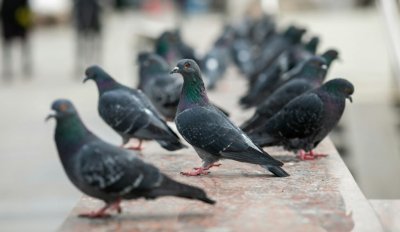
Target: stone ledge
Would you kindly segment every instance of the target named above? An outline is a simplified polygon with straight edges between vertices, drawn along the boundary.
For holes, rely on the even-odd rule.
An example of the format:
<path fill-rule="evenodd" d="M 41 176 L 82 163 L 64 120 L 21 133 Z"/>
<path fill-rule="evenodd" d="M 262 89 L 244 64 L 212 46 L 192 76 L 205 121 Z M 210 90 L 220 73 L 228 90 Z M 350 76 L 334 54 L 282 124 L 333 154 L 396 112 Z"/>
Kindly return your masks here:
<path fill-rule="evenodd" d="M 399 199 L 395 200 L 379 200 L 375 199 L 373 200 L 369 200 L 370 203 L 372 207 L 375 211 L 379 218 L 386 232 L 387 231 L 400 231 L 400 201 Z"/>
<path fill-rule="evenodd" d="M 146 201 L 142 200 L 126 202 L 122 204 L 124 212 L 109 219 L 103 220 L 93 220 L 76 217 L 78 213 L 95 210 L 102 206 L 102 202 L 85 197 L 81 199 L 60 228 L 59 231 L 209 231 L 233 232 L 254 231 L 383 231 L 381 224 L 373 209 L 360 190 L 330 140 L 326 139 L 317 150 L 330 155 L 326 158 L 314 161 L 299 162 L 294 155 L 275 148 L 266 150 L 285 162 L 285 169 L 292 175 L 287 178 L 274 178 L 261 167 L 230 161 L 222 161 L 222 166 L 212 170 L 208 176 L 194 177 L 180 176 L 179 171 L 200 165 L 200 160 L 191 148 L 171 154 L 160 149 L 156 146 L 148 146 L 145 150 L 145 160 L 151 162 L 173 178 L 183 182 L 204 188 L 213 199 L 217 200 L 217 205 L 211 206 L 193 201 L 169 197 L 161 198 L 154 201 Z"/>

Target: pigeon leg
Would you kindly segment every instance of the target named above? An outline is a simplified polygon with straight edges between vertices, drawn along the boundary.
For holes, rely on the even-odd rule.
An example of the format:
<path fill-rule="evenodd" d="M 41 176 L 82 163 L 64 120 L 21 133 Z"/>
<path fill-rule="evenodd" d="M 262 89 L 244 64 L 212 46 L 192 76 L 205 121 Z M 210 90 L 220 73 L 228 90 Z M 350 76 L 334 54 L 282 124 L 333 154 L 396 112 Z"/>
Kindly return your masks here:
<path fill-rule="evenodd" d="M 111 206 L 110 204 L 106 204 L 104 207 L 97 211 L 92 212 L 88 213 L 85 213 L 79 214 L 79 217 L 92 218 L 92 219 L 99 218 L 103 218 L 110 217 L 110 215 L 106 213 L 107 209 Z"/>
<path fill-rule="evenodd" d="M 118 198 L 115 202 L 109 203 L 108 203 L 103 207 L 99 210 L 94 212 L 86 213 L 79 214 L 79 217 L 94 218 L 103 218 L 110 217 L 111 215 L 106 213 L 107 210 L 110 209 L 116 210 L 119 213 L 123 212 L 122 211 L 122 209 L 120 205 L 122 199 L 120 198 Z"/>
<path fill-rule="evenodd" d="M 127 149 L 132 150 L 136 150 L 140 151 L 143 150 L 142 144 L 143 140 L 139 139 L 139 144 L 136 146 L 126 146 L 126 143 L 124 147 Z"/>
<path fill-rule="evenodd" d="M 180 172 L 180 174 L 187 176 L 193 176 L 206 175 L 210 173 L 207 171 L 208 169 L 201 167 L 200 168 L 196 168 L 195 171 L 184 172 Z"/>
<path fill-rule="evenodd" d="M 203 170 L 208 170 L 213 167 L 218 167 L 222 165 L 223 164 L 218 163 L 214 163 L 209 165 L 208 165 L 202 169 L 205 169 Z M 196 170 L 200 169 L 202 168 L 196 167 L 192 169 Z"/>
<path fill-rule="evenodd" d="M 120 204 L 122 200 L 120 197 L 119 199 L 110 205 L 110 209 L 113 209 L 117 211 L 119 215 L 122 211 L 122 209 Z"/>

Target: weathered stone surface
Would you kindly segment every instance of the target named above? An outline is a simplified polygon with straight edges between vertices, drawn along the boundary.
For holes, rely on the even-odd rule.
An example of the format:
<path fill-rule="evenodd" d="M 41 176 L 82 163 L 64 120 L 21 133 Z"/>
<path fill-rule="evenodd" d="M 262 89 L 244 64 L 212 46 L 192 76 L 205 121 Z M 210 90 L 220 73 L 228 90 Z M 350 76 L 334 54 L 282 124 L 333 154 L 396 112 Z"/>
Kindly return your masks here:
<path fill-rule="evenodd" d="M 376 212 L 386 232 L 387 231 L 400 231 L 400 200 L 370 200 L 371 205 L 372 207 Z"/>
<path fill-rule="evenodd" d="M 105 220 L 93 220 L 76 217 L 78 213 L 97 209 L 103 205 L 100 201 L 94 200 L 84 196 L 62 226 L 59 231 L 192 231 L 242 232 L 247 231 L 383 231 L 381 224 L 370 205 L 363 195 L 330 141 L 326 139 L 317 150 L 330 155 L 328 157 L 314 161 L 299 161 L 294 155 L 275 148 L 267 150 L 272 154 L 286 163 L 284 168 L 292 175 L 287 178 L 275 178 L 262 168 L 258 166 L 229 161 L 222 161 L 222 166 L 212 169 L 208 176 L 194 177 L 180 176 L 179 171 L 191 168 L 200 164 L 200 160 L 191 148 L 172 154 L 164 151 L 153 145 L 147 147 L 144 152 L 146 160 L 155 164 L 162 170 L 174 178 L 180 181 L 202 187 L 218 202 L 215 206 L 211 206 L 197 202 L 170 197 L 162 198 L 152 201 L 146 201 L 142 200 L 123 203 L 124 213 Z"/>

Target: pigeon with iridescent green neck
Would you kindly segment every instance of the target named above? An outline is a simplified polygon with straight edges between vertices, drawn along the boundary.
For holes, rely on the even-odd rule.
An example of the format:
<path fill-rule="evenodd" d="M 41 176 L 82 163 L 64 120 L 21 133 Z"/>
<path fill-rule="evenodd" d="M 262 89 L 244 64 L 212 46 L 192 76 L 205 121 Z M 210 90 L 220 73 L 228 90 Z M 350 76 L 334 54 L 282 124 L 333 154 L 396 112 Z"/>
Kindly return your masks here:
<path fill-rule="evenodd" d="M 167 124 L 161 115 L 156 109 L 148 98 L 140 90 L 132 89 L 117 82 L 107 73 L 101 68 L 97 66 L 91 66 L 85 71 L 86 77 L 84 81 L 93 80 L 96 84 L 99 92 L 98 109 L 101 118 L 123 138 L 123 144 L 127 146 L 131 138 L 135 138 L 139 139 L 139 145 L 136 147 L 128 147 L 131 149 L 141 149 L 142 140 L 155 140 L 164 148 L 171 151 L 179 150 L 186 147 Z"/>
<path fill-rule="evenodd" d="M 175 120 L 178 130 L 185 140 L 191 144 L 194 148 L 203 162 L 202 166 L 190 172 L 182 172 L 182 174 L 191 176 L 196 175 L 208 174 L 208 170 L 214 166 L 219 166 L 216 162 L 222 159 L 229 159 L 242 162 L 260 165 L 277 176 L 284 177 L 289 175 L 286 171 L 282 169 L 283 163 L 275 159 L 252 142 L 246 134 L 235 125 L 221 112 L 210 104 L 207 95 L 201 75 L 199 67 L 194 60 L 185 59 L 178 62 L 177 66 L 171 71 L 174 73 L 180 73 L 183 77 L 184 81 L 177 112 Z"/>
<path fill-rule="evenodd" d="M 156 108 L 168 121 L 172 121 L 175 117 L 175 115 L 179 101 L 180 94 L 182 87 L 184 81 L 179 78 L 174 77 L 169 73 L 170 69 L 166 61 L 160 56 L 156 54 L 148 52 L 143 52 L 138 55 L 139 67 L 139 80 L 138 89 L 142 90 L 151 101 Z M 216 107 L 229 116 L 228 112 L 217 106 Z"/>
<path fill-rule="evenodd" d="M 173 196 L 199 200 L 209 204 L 214 204 L 215 202 L 207 197 L 206 193 L 202 189 L 177 182 L 160 172 L 156 167 L 141 160 L 138 152 L 129 151 L 105 142 L 88 130 L 81 120 L 73 104 L 67 100 L 62 99 L 54 101 L 51 108 L 56 112 L 48 116 L 48 119 L 55 118 L 57 123 L 54 137 L 61 162 L 66 173 L 71 182 L 81 191 L 90 196 L 104 201 L 106 205 L 98 211 L 90 213 L 82 214 L 80 216 L 92 218 L 100 218 L 109 216 L 107 210 L 115 210 L 120 214 L 122 210 L 120 204 L 121 200 L 139 199 L 137 198 L 153 199 L 164 196 Z"/>

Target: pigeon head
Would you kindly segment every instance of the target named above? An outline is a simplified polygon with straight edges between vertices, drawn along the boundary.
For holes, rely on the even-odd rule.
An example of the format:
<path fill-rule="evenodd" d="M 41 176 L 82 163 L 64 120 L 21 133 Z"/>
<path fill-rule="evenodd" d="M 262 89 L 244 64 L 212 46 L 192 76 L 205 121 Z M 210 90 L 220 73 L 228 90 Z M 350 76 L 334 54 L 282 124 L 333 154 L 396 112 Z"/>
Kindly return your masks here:
<path fill-rule="evenodd" d="M 155 49 L 156 53 L 164 57 L 166 57 L 172 46 L 176 46 L 177 43 L 181 40 L 180 37 L 179 31 L 164 31 L 157 40 L 155 44 Z"/>
<path fill-rule="evenodd" d="M 286 37 L 291 43 L 295 44 L 300 42 L 302 37 L 306 31 L 306 29 L 302 28 L 298 28 L 294 26 L 289 26 L 287 30 L 284 33 L 284 37 Z"/>
<path fill-rule="evenodd" d="M 326 82 L 323 86 L 323 88 L 330 92 L 340 96 L 349 99 L 351 103 L 352 102 L 352 98 L 351 96 L 354 92 L 354 88 L 353 84 L 346 80 L 341 78 L 337 78 Z"/>
<path fill-rule="evenodd" d="M 115 88 L 118 85 L 113 78 L 100 67 L 96 65 L 88 67 L 85 71 L 85 78 L 83 81 L 84 83 L 89 80 L 93 80 L 96 84 L 100 92 L 100 93 L 105 91 L 111 89 Z"/>
<path fill-rule="evenodd" d="M 337 50 L 333 49 L 330 49 L 328 50 L 321 55 L 326 61 L 328 66 L 329 67 L 332 63 L 334 60 L 339 59 L 339 52 Z"/>
<path fill-rule="evenodd" d="M 50 118 L 61 119 L 75 115 L 76 115 L 76 111 L 74 106 L 73 105 L 69 100 L 63 99 L 58 99 L 52 103 L 51 109 L 54 110 L 54 114 L 49 114 L 46 119 L 46 121 L 50 119 Z"/>
<path fill-rule="evenodd" d="M 181 74 L 184 78 L 184 79 L 188 78 L 189 79 L 200 79 L 201 81 L 201 73 L 200 69 L 198 65 L 194 60 L 190 59 L 182 59 L 184 60 L 180 60 L 177 65 L 170 73 L 170 74 L 177 73 Z"/>
<path fill-rule="evenodd" d="M 167 62 L 160 56 L 156 54 L 145 52 L 146 53 L 141 53 L 138 55 L 138 59 L 140 67 L 140 72 L 144 74 L 145 74 L 168 73 L 169 69 L 169 66 Z"/>
<path fill-rule="evenodd" d="M 85 70 L 85 78 L 83 82 L 86 82 L 88 80 L 92 80 L 96 81 L 101 79 L 109 75 L 100 67 L 96 65 L 94 65 L 89 67 Z"/>
<path fill-rule="evenodd" d="M 315 54 L 318 46 L 320 42 L 320 41 L 319 37 L 315 36 L 311 38 L 305 46 L 305 49 L 310 52 L 314 54 Z"/>
<path fill-rule="evenodd" d="M 194 60 L 188 59 L 183 59 L 178 62 L 176 67 L 169 74 L 178 73 L 183 76 L 184 82 L 181 94 L 180 102 L 178 108 L 178 110 L 189 106 L 195 104 L 199 105 L 203 105 L 208 104 L 208 99 L 205 88 L 204 83 L 202 79 L 200 69 L 198 65 Z"/>

